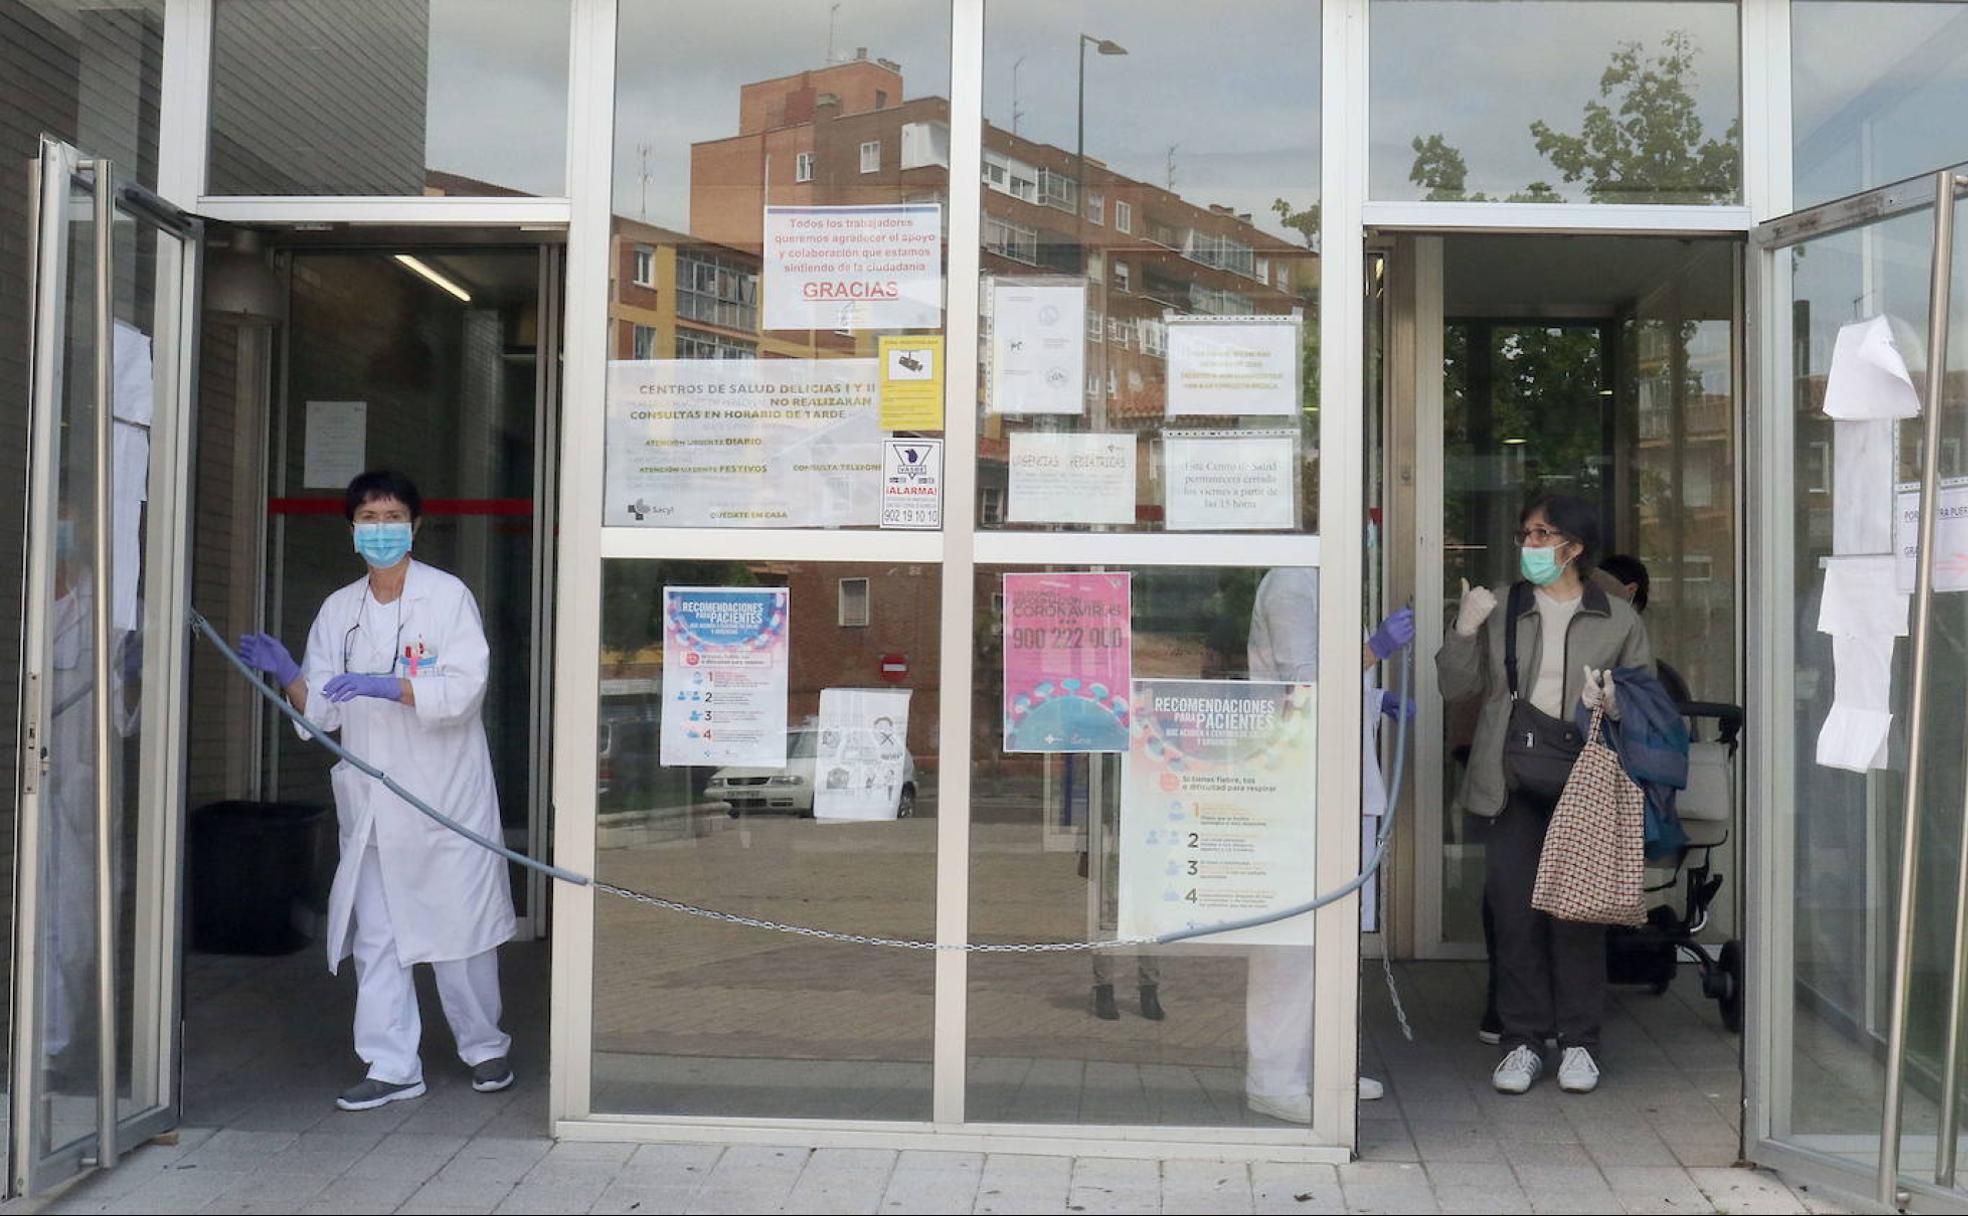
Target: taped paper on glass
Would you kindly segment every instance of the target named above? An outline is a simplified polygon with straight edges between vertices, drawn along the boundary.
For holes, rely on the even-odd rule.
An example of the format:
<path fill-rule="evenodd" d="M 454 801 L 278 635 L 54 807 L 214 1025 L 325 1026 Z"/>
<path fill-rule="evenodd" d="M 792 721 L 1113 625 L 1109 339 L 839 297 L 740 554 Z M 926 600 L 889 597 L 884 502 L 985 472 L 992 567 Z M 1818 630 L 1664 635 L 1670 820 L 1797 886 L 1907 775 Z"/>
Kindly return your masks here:
<path fill-rule="evenodd" d="M 1910 597 L 1895 584 L 1896 559 L 1889 556 L 1858 556 L 1830 558 L 1825 567 L 1817 630 L 1835 636 L 1883 635 L 1897 637 L 1909 634 Z"/>
<path fill-rule="evenodd" d="M 665 587 L 663 591 L 664 661 L 660 762 L 663 766 L 753 766 L 779 771 L 787 765 L 787 718 L 789 655 L 789 590 L 784 588 Z"/>
<path fill-rule="evenodd" d="M 1920 415 L 1920 400 L 1895 339 L 1889 319 L 1882 315 L 1842 326 L 1837 334 L 1830 366 L 1823 409 L 1826 416 L 1843 420 L 1907 419 Z"/>
<path fill-rule="evenodd" d="M 1132 433 L 1020 432 L 1010 434 L 1007 519 L 1016 522 L 1131 525 L 1135 520 L 1136 480 L 1136 439 Z"/>
<path fill-rule="evenodd" d="M 991 335 L 987 411 L 994 414 L 1047 414 L 1082 415 L 1085 411 L 1086 284 L 1082 281 L 1030 280 L 999 278 L 991 280 L 989 292 Z"/>
<path fill-rule="evenodd" d="M 1835 421 L 1833 441 L 1833 553 L 1843 555 L 1881 554 L 1893 551 L 1894 475 L 1896 454 L 1894 449 L 1895 423 L 1889 420 Z"/>
<path fill-rule="evenodd" d="M 604 524 L 677 527 L 875 527 L 881 520 L 883 441 L 877 418 L 877 359 L 703 359 L 616 361 L 610 364 L 607 402 Z"/>
<path fill-rule="evenodd" d="M 865 821 L 896 820 L 908 774 L 909 758 L 906 744 L 911 690 L 904 689 L 825 688 L 820 695 L 813 810 L 816 819 Z"/>
<path fill-rule="evenodd" d="M 1285 429 L 1254 431 L 1224 430 L 1169 430 L 1164 432 L 1165 528 L 1170 531 L 1282 530 L 1293 527 L 1297 519 L 1296 472 L 1298 431 Z"/>
<path fill-rule="evenodd" d="M 1833 704 L 1817 740 L 1817 764 L 1860 773 L 1886 767 L 1888 740 L 1891 723 L 1891 668 L 1895 639 L 1891 636 L 1832 636 L 1836 685 Z"/>
<path fill-rule="evenodd" d="M 1968 478 L 1955 477 L 1942 481 L 1937 499 L 1934 533 L 1933 588 L 1936 593 L 1968 591 Z M 1901 483 L 1897 489 L 1895 518 L 1896 590 L 1910 596 L 1917 588 L 1920 491 L 1919 483 Z"/>
<path fill-rule="evenodd" d="M 1295 417 L 1300 409 L 1302 322 L 1297 315 L 1225 317 L 1172 316 L 1167 317 L 1167 371 L 1166 416 L 1201 415 Z"/>
<path fill-rule="evenodd" d="M 111 604 L 114 629 L 125 632 L 138 629 L 142 622 L 140 604 L 142 516 L 148 493 L 149 437 L 155 402 L 154 369 L 151 338 L 135 325 L 119 319 L 114 324 L 112 339 L 113 373 L 112 477 L 112 545 Z"/>
<path fill-rule="evenodd" d="M 1005 621 L 1003 647 L 1003 749 L 1007 752 L 1118 752 L 1126 750 L 1131 658 L 1131 574 L 1122 571 L 1004 574 Z"/>
<path fill-rule="evenodd" d="M 763 219 L 762 328 L 769 330 L 937 329 L 942 323 L 942 220 L 940 203 L 898 204 L 815 206 L 765 206 Z"/>
<path fill-rule="evenodd" d="M 308 401 L 306 405 L 302 486 L 311 489 L 342 489 L 366 468 L 366 401 Z"/>
<path fill-rule="evenodd" d="M 1118 932 L 1123 936 L 1152 936 L 1282 911 L 1308 900 L 1316 871 L 1316 801 L 1306 795 L 1316 784 L 1316 685 L 1284 682 L 1147 679 L 1133 681 L 1133 714 L 1122 779 Z M 1206 939 L 1208 944 L 1311 945 L 1316 917 L 1304 916 Z"/>

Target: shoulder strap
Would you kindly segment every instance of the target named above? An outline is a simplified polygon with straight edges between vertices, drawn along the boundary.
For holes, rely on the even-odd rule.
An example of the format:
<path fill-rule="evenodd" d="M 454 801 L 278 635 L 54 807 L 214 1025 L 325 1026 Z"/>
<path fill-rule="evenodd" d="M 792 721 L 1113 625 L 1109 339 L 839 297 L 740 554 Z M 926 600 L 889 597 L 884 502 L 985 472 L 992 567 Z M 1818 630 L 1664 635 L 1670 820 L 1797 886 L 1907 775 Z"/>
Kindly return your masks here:
<path fill-rule="evenodd" d="M 1505 619 L 1503 623 L 1504 637 L 1504 663 L 1508 689 L 1511 700 L 1516 700 L 1519 694 L 1518 643 L 1517 621 L 1525 609 L 1525 602 L 1528 597 L 1528 584 L 1520 580 L 1512 585 L 1507 597 Z"/>

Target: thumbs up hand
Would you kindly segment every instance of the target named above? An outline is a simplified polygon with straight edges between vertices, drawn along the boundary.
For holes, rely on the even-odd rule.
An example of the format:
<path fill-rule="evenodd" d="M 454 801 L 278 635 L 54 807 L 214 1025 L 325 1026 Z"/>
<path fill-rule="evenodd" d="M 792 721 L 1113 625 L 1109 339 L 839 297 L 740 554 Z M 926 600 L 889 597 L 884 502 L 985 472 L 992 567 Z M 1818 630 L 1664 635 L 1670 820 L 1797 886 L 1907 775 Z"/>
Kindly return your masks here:
<path fill-rule="evenodd" d="M 1479 586 L 1472 588 L 1465 577 L 1461 582 L 1461 601 L 1454 627 L 1457 633 L 1466 638 L 1474 636 L 1496 608 L 1496 596 L 1486 588 Z"/>

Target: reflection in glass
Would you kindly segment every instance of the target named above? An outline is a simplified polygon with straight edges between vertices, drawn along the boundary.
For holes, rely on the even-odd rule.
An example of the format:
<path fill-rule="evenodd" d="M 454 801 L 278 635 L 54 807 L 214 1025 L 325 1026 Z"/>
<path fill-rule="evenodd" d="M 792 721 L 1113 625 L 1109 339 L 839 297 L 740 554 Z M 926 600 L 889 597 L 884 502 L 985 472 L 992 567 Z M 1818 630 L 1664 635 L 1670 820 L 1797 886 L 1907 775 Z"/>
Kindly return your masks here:
<path fill-rule="evenodd" d="M 1790 6 L 1791 88 L 1795 206 L 1802 208 L 1968 159 L 1968 135 L 1958 117 L 1968 110 L 1968 4 L 1865 0 L 1798 0 Z"/>
<path fill-rule="evenodd" d="M 606 562 L 603 586 L 597 876 L 609 882 L 738 913 L 844 931 L 924 939 L 933 937 L 940 586 L 935 566 L 733 561 Z M 593 1052 L 595 1110 L 614 1113 L 919 1120 L 929 1118 L 934 964 L 928 952 L 871 949 L 679 917 L 615 899 L 596 905 Z M 677 702 L 684 680 L 665 684 L 663 606 L 665 587 L 789 588 L 787 734 L 784 763 L 663 765 L 663 721 L 704 703 Z M 896 702 L 906 703 L 906 723 L 896 729 Z"/>
<path fill-rule="evenodd" d="M 621 5 L 619 21 L 608 352 L 612 361 L 604 523 L 616 526 L 865 528 L 880 526 L 886 437 L 934 435 L 942 430 L 940 353 L 949 154 L 949 8 L 922 0 L 850 0 L 831 6 L 741 1 L 714 7 Z M 905 416 L 882 386 L 885 377 L 921 378 L 930 404 Z"/>
<path fill-rule="evenodd" d="M 1602 0 L 1588 4 L 1569 0 L 1373 0 L 1371 7 L 1370 198 L 1389 200 L 1719 204 L 1739 201 L 1741 148 L 1737 5 L 1709 0 Z"/>
<path fill-rule="evenodd" d="M 1733 368 L 1736 259 L 1731 244 L 1622 238 L 1458 237 L 1444 240 L 1444 580 L 1450 620 L 1461 579 L 1500 590 L 1518 578 L 1514 533 L 1523 504 L 1542 491 L 1574 494 L 1598 505 L 1607 553 L 1636 556 L 1651 577 L 1645 621 L 1656 659 L 1679 671 L 1696 700 L 1739 704 L 1735 650 L 1735 443 L 1737 407 Z M 1452 803 L 1443 818 L 1442 929 L 1447 941 L 1480 941 L 1484 865 L 1478 834 Z M 1443 791 L 1452 800 L 1475 728 L 1475 704 L 1451 703 L 1445 711 Z M 1714 931 L 1729 937 L 1733 896 L 1718 902 Z M 1715 860 L 1732 885 L 1739 873 L 1723 852 Z"/>
<path fill-rule="evenodd" d="M 1044 530 L 1285 531 L 1316 528 L 1319 178 L 1319 28 L 1316 9 L 1261 3 L 1216 4 L 1200 26 L 1190 5 L 1103 0 L 1066 10 L 1034 0 L 992 0 L 986 10 L 983 154 L 979 492 L 978 525 Z M 1253 488 L 1226 496 L 1225 480 Z"/>
<path fill-rule="evenodd" d="M 408 5 L 380 0 L 220 0 L 214 9 L 208 193 L 249 195 L 564 195 L 571 0 L 426 0 Z"/>

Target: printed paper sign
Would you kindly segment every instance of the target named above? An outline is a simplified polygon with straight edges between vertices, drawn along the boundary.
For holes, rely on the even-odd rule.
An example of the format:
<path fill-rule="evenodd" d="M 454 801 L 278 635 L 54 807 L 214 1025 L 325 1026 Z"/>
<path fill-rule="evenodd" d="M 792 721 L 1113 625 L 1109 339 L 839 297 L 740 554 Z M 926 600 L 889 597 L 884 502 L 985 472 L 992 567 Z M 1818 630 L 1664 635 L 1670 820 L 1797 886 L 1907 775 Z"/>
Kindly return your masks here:
<path fill-rule="evenodd" d="M 942 324 L 942 224 L 940 203 L 858 206 L 767 206 L 764 211 L 763 328 L 767 330 L 843 330 L 937 328 Z"/>
<path fill-rule="evenodd" d="M 938 530 L 942 526 L 941 493 L 943 441 L 939 439 L 890 439 L 884 445 L 881 527 L 886 528 Z"/>
<path fill-rule="evenodd" d="M 1085 285 L 1084 281 L 993 279 L 991 293 L 991 362 L 987 411 L 1000 414 L 1083 414 L 1085 406 Z"/>
<path fill-rule="evenodd" d="M 1009 501 L 1007 517 L 1011 522 L 1034 522 L 1126 525 L 1135 522 L 1136 480 L 1136 441 L 1132 434 L 1040 432 L 1013 432 L 1009 438 Z"/>
<path fill-rule="evenodd" d="M 786 764 L 789 645 L 789 591 L 784 588 L 750 589 L 667 587 L 663 591 L 664 669 L 660 762 L 663 766 L 750 766 L 782 770 Z"/>
<path fill-rule="evenodd" d="M 843 527 L 876 525 L 880 520 L 882 440 L 876 417 L 876 359 L 710 360 L 613 361 L 609 373 L 604 524 L 684 527 Z"/>
<path fill-rule="evenodd" d="M 1941 483 L 1935 525 L 1935 562 L 1933 568 L 1933 587 L 1936 592 L 1968 591 L 1968 478 L 1948 478 Z M 1897 588 L 1903 595 L 1916 592 L 1920 499 L 1919 483 L 1904 483 L 1896 486 L 1895 547 L 1897 554 Z"/>
<path fill-rule="evenodd" d="M 1171 418 L 1183 415 L 1259 415 L 1296 416 L 1300 407 L 1302 323 L 1297 316 L 1168 317 L 1166 415 Z"/>
<path fill-rule="evenodd" d="M 1004 751 L 1008 752 L 1118 752 L 1127 747 L 1128 688 L 1131 671 L 1131 576 L 1126 573 L 1089 572 L 1056 574 L 1008 574 L 1004 576 Z"/>
<path fill-rule="evenodd" d="M 944 339 L 941 335 L 921 337 L 883 335 L 878 342 L 879 381 L 878 394 L 881 429 L 891 431 L 941 431 L 944 426 Z"/>
<path fill-rule="evenodd" d="M 1165 462 L 1165 527 L 1171 531 L 1221 531 L 1290 529 L 1298 516 L 1295 489 L 1297 433 L 1291 430 L 1237 431 L 1168 431 L 1162 433 Z"/>
<path fill-rule="evenodd" d="M 366 401 L 309 401 L 306 406 L 305 423 L 303 484 L 305 488 L 345 489 L 354 478 L 365 470 L 366 452 Z"/>
<path fill-rule="evenodd" d="M 1132 722 L 1122 778 L 1118 933 L 1123 936 L 1153 936 L 1263 916 L 1308 902 L 1316 892 L 1316 685 L 1307 683 L 1146 679 L 1133 681 Z M 1269 925 L 1201 939 L 1210 944 L 1311 945 L 1315 918 L 1308 915 Z"/>
<path fill-rule="evenodd" d="M 821 691 L 814 781 L 814 814 L 817 819 L 860 820 L 895 820 L 910 764 L 907 736 L 910 690 L 827 688 Z"/>

